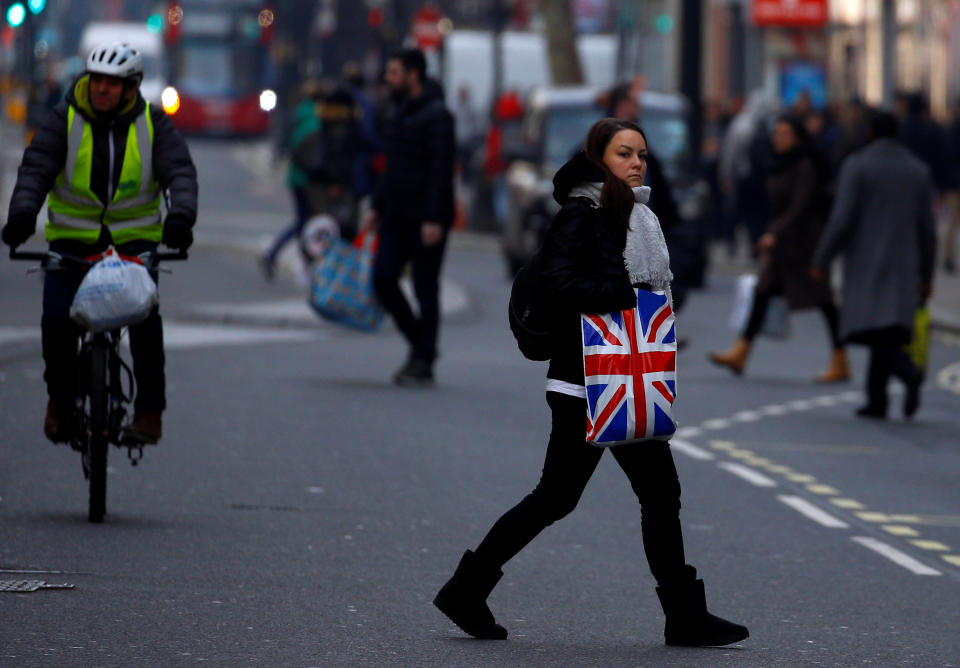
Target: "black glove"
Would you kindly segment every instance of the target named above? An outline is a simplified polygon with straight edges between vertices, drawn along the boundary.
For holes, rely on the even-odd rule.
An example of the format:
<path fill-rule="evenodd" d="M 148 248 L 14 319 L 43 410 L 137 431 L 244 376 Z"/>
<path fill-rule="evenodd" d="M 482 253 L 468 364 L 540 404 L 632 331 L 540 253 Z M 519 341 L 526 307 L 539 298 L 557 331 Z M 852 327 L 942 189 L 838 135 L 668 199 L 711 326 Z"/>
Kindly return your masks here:
<path fill-rule="evenodd" d="M 34 232 L 36 227 L 36 221 L 35 217 L 28 214 L 14 214 L 3 228 L 2 233 L 2 241 L 13 249 L 23 244 Z"/>
<path fill-rule="evenodd" d="M 174 215 L 169 215 L 164 222 L 162 236 L 162 243 L 167 246 L 181 251 L 185 251 L 189 248 L 193 241 L 193 236 L 191 227 L 184 218 Z"/>

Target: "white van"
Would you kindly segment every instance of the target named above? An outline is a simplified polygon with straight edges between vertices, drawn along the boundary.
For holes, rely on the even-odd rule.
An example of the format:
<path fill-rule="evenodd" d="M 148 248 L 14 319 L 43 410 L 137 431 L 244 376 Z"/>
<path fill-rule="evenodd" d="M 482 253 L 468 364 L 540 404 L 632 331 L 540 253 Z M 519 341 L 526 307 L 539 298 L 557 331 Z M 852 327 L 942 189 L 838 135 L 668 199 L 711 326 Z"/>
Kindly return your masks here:
<path fill-rule="evenodd" d="M 85 65 L 87 55 L 98 45 L 114 42 L 126 42 L 141 53 L 144 63 L 144 77 L 140 90 L 143 97 L 153 104 L 160 104 L 161 93 L 166 86 L 163 37 L 160 33 L 150 31 L 144 23 L 130 22 L 93 22 L 86 25 L 81 36 L 79 48 L 79 56 Z"/>
<path fill-rule="evenodd" d="M 455 30 L 445 37 L 443 49 L 443 83 L 448 104 L 455 102 L 458 89 L 464 86 L 468 88 L 475 108 L 484 115 L 491 107 L 493 93 L 493 39 L 490 31 Z M 550 73 L 545 36 L 541 33 L 507 31 L 502 34 L 503 91 L 514 89 L 523 95 L 536 87 L 548 87 L 553 85 Z M 586 85 L 602 88 L 613 85 L 616 80 L 617 41 L 615 36 L 598 34 L 577 36 L 577 46 Z"/>

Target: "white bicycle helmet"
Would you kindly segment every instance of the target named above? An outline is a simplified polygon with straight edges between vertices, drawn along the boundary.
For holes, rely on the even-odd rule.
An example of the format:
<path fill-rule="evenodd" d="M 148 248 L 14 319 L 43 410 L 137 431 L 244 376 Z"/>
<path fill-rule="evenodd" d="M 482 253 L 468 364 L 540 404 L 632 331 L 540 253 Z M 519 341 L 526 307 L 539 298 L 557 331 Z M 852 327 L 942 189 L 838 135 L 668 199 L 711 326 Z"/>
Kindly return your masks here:
<path fill-rule="evenodd" d="M 113 42 L 95 47 L 88 56 L 86 62 L 86 72 L 114 76 L 138 85 L 142 79 L 144 70 L 143 59 L 139 51 L 126 43 L 120 42 Z"/>

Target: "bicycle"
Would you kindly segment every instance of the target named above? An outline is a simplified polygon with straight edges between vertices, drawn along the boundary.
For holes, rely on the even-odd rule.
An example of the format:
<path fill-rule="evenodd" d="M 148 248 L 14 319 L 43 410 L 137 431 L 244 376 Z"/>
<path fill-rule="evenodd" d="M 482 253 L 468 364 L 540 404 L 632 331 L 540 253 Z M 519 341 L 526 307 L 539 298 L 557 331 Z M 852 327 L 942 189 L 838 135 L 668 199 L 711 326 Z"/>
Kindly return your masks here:
<path fill-rule="evenodd" d="M 102 523 L 106 510 L 106 483 L 109 444 L 127 449 L 128 458 L 135 467 L 142 458 L 144 442 L 130 440 L 125 434 L 128 424 L 127 407 L 135 395 L 135 381 L 131 367 L 121 356 L 119 348 L 126 327 L 102 332 L 85 331 L 79 345 L 77 383 L 74 410 L 74 433 L 70 440 L 71 449 L 80 452 L 84 476 L 89 482 L 88 520 L 93 523 Z M 86 271 L 100 260 L 104 254 L 83 258 L 51 251 L 39 252 L 20 252 L 11 248 L 10 260 L 40 261 L 40 266 L 32 271 L 75 270 Z M 187 259 L 186 251 L 170 252 L 151 251 L 130 259 L 140 262 L 150 271 L 155 271 L 161 261 Z"/>

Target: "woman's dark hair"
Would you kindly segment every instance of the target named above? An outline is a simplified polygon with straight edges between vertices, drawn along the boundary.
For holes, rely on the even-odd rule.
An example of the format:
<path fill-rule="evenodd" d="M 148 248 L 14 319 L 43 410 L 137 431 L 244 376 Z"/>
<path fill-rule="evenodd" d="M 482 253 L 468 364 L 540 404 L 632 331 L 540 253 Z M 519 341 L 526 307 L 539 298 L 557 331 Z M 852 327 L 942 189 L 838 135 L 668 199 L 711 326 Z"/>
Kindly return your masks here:
<path fill-rule="evenodd" d="M 589 130 L 584 146 L 586 156 L 603 170 L 605 176 L 600 199 L 601 206 L 615 221 L 627 229 L 634 202 L 634 195 L 631 187 L 613 175 L 603 160 L 606 149 L 615 134 L 623 130 L 631 130 L 639 133 L 646 140 L 645 134 L 638 124 L 632 121 L 610 117 L 596 122 Z"/>
<path fill-rule="evenodd" d="M 810 144 L 811 138 L 804 122 L 804 118 L 795 114 L 783 114 L 777 117 L 776 123 L 783 123 L 789 125 L 792 129 L 798 141 L 798 145 L 804 147 Z"/>

